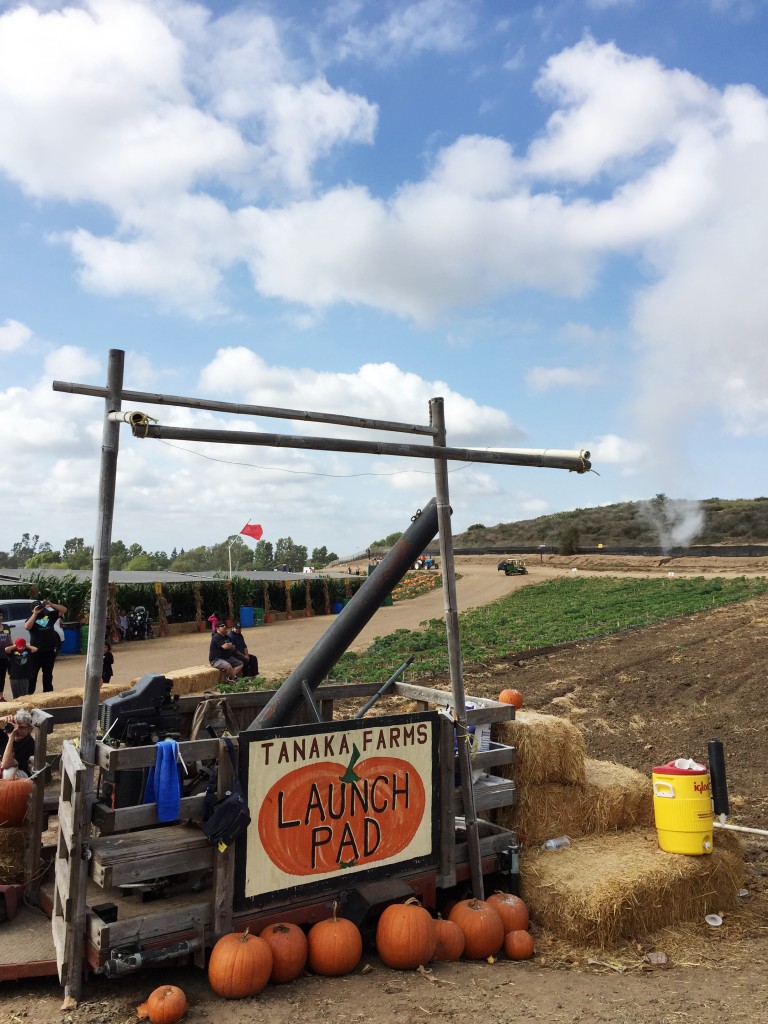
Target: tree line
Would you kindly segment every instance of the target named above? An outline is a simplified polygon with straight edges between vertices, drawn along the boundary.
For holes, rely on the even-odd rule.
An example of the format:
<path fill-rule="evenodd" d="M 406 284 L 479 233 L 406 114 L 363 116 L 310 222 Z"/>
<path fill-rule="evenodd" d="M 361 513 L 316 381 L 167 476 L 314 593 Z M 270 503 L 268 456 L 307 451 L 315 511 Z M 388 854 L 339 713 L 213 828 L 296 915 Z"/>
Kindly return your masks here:
<path fill-rule="evenodd" d="M 115 570 L 168 570 L 182 572 L 218 571 L 229 569 L 230 563 L 233 570 L 251 570 L 268 571 L 285 566 L 294 571 L 299 571 L 308 564 L 318 569 L 338 560 L 338 554 L 328 551 L 326 546 L 315 547 L 310 556 L 307 546 L 295 543 L 291 537 L 281 538 L 273 545 L 270 541 L 260 540 L 253 546 L 246 544 L 239 534 L 233 534 L 217 544 L 186 549 L 173 549 L 170 554 L 164 551 L 147 551 L 138 543 L 127 545 L 121 540 L 112 541 L 110 552 L 110 569 Z M 61 549 L 56 551 L 48 541 L 41 542 L 39 535 L 24 533 L 21 539 L 13 544 L 10 551 L 0 551 L 0 567 L 41 569 L 48 568 L 87 569 L 92 568 L 93 546 L 86 545 L 82 537 L 74 537 L 66 540 Z"/>

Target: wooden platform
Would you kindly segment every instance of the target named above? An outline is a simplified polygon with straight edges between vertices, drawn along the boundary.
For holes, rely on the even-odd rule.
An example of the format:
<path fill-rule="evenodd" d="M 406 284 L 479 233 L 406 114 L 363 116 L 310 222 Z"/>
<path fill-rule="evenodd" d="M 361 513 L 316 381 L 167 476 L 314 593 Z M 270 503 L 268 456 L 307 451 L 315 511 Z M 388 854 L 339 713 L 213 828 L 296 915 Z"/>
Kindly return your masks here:
<path fill-rule="evenodd" d="M 56 956 L 53 941 L 50 921 L 43 910 L 22 905 L 14 919 L 3 923 L 0 927 L 0 981 L 14 981 L 30 977 L 55 976 L 57 972 Z"/>

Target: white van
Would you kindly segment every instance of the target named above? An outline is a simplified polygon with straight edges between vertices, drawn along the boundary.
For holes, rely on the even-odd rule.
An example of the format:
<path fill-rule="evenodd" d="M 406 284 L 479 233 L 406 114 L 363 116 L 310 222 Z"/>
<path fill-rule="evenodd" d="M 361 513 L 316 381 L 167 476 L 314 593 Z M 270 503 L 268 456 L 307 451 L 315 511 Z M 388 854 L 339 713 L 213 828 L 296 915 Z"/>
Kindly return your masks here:
<path fill-rule="evenodd" d="M 37 599 L 19 598 L 10 599 L 0 599 L 0 609 L 3 613 L 4 619 L 4 624 L 10 627 L 12 642 L 21 637 L 30 643 L 30 633 L 23 627 L 38 603 Z M 64 639 L 64 633 L 61 619 L 58 619 L 54 627 L 61 643 Z"/>

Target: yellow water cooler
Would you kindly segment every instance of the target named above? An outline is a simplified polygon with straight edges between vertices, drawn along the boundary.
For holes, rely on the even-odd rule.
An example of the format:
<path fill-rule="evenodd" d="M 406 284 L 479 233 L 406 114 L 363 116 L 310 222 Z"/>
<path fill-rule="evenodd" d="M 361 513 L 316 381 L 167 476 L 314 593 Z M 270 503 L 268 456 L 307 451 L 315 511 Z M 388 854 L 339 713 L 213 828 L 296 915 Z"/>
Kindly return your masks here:
<path fill-rule="evenodd" d="M 709 774 L 706 767 L 690 759 L 681 758 L 654 769 L 652 773 L 655 821 L 660 849 L 670 853 L 692 855 L 702 855 L 711 853 L 713 848 L 713 818 Z"/>

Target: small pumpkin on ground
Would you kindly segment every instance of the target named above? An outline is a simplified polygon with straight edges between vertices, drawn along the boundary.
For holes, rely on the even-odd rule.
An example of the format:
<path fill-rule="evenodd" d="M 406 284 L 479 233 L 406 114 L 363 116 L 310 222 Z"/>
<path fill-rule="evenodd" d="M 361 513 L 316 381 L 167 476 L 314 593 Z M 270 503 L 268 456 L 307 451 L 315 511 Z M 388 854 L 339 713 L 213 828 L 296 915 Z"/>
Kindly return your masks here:
<path fill-rule="evenodd" d="M 154 990 L 146 1001 L 137 1008 L 137 1016 L 142 1019 L 150 1018 L 151 1024 L 177 1024 L 188 1008 L 188 1002 L 185 994 L 182 989 L 172 985 L 165 985 Z"/>
<path fill-rule="evenodd" d="M 529 916 L 527 906 L 523 900 L 514 894 L 498 891 L 488 897 L 487 902 L 495 908 L 501 917 L 505 933 L 516 930 L 527 930 L 529 925 Z"/>
<path fill-rule="evenodd" d="M 504 941 L 504 949 L 505 953 L 510 959 L 517 960 L 521 960 L 528 959 L 533 956 L 535 949 L 534 940 L 530 932 L 523 930 L 513 930 L 506 934 Z"/>
<path fill-rule="evenodd" d="M 437 941 L 435 923 L 428 911 L 420 905 L 414 897 L 401 904 L 393 904 L 385 908 L 378 921 L 376 935 L 376 948 L 383 962 L 392 969 L 413 970 L 428 963 L 434 955 Z"/>
<path fill-rule="evenodd" d="M 318 922 L 308 932 L 308 962 L 312 971 L 323 976 L 338 976 L 350 973 L 355 969 L 362 955 L 362 937 L 360 931 L 352 921 L 337 917 L 337 903 L 333 902 L 332 917 Z"/>
<path fill-rule="evenodd" d="M 435 928 L 437 941 L 433 960 L 444 962 L 451 962 L 459 960 L 464 952 L 465 944 L 464 934 L 459 925 L 452 921 L 438 917 L 435 923 Z"/>
<path fill-rule="evenodd" d="M 245 932 L 228 934 L 219 939 L 212 950 L 208 968 L 209 982 L 216 993 L 225 998 L 242 998 L 257 994 L 266 986 L 272 972 L 273 956 L 270 946 L 264 939 L 252 934 L 246 928 Z"/>
<path fill-rule="evenodd" d="M 468 899 L 458 902 L 451 911 L 449 920 L 459 925 L 465 936 L 464 956 L 469 959 L 485 959 L 498 953 L 504 943 L 504 928 L 501 917 L 496 909 L 484 900 Z"/>
<path fill-rule="evenodd" d="M 280 922 L 268 926 L 261 931 L 260 937 L 266 941 L 272 950 L 273 963 L 270 981 L 274 983 L 286 983 L 298 977 L 306 966 L 308 954 L 307 938 L 301 928 L 294 924 Z"/>

